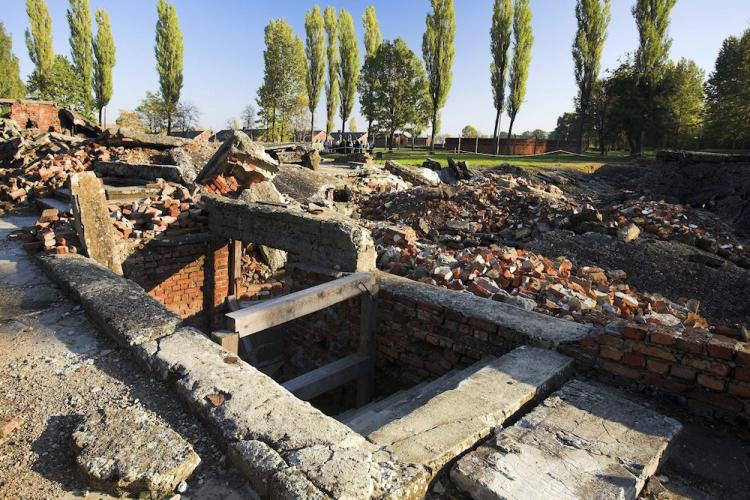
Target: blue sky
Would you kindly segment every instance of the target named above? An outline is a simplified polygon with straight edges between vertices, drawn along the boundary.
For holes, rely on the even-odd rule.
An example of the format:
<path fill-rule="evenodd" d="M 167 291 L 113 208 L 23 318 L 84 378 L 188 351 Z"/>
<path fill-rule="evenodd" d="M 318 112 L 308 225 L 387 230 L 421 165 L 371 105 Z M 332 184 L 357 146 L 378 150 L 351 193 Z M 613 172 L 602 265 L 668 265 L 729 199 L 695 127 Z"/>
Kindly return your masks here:
<path fill-rule="evenodd" d="M 304 12 L 315 3 L 299 0 L 253 1 L 248 0 L 174 0 L 185 39 L 185 61 L 183 98 L 197 105 L 202 113 L 201 124 L 216 129 L 224 128 L 229 119 L 239 115 L 246 104 L 253 101 L 263 76 L 263 29 L 269 19 L 284 17 L 301 37 L 304 33 Z M 514 127 L 517 132 L 539 128 L 551 131 L 559 114 L 571 109 L 575 88 L 570 48 L 575 31 L 574 0 L 532 0 L 534 43 L 526 97 Z M 465 124 L 471 124 L 488 134 L 493 126 L 494 112 L 489 81 L 489 34 L 492 0 L 456 0 L 456 58 L 453 70 L 453 84 L 443 114 L 443 131 L 455 135 Z M 109 11 L 117 49 L 117 65 L 114 71 L 114 93 L 107 116 L 113 121 L 120 109 L 134 109 L 147 90 L 158 89 L 153 50 L 154 29 L 156 21 L 156 0 L 90 0 L 92 11 L 100 7 Z M 679 0 L 672 13 L 670 33 L 673 40 L 671 56 L 692 58 L 709 74 L 724 37 L 741 33 L 750 26 L 750 0 Z M 375 0 L 374 4 L 384 38 L 402 37 L 417 54 L 421 56 L 421 41 L 429 0 Z M 637 32 L 630 10 L 633 0 L 613 0 L 609 37 L 603 53 L 603 68 L 612 68 L 623 55 L 634 50 L 637 44 Z M 20 59 L 22 75 L 25 79 L 32 69 L 23 37 L 27 22 L 24 0 L 1 0 L 0 19 L 12 35 L 14 51 Z M 54 50 L 58 53 L 69 54 L 66 0 L 47 0 L 53 23 Z M 361 14 L 369 2 L 337 0 L 322 4 L 348 9 L 354 18 L 359 39 L 362 44 Z M 323 124 L 325 111 L 321 103 L 316 114 L 316 124 Z M 357 122 L 361 128 L 365 123 L 355 108 Z M 507 129 L 508 120 L 503 117 L 503 128 Z"/>

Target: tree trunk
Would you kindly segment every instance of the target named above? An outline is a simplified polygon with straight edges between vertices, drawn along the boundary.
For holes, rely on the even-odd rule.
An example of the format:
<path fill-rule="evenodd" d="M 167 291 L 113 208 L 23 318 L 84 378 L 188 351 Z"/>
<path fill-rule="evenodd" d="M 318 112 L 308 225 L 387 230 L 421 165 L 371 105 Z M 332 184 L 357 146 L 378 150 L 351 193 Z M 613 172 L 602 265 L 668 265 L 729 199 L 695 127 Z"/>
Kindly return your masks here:
<path fill-rule="evenodd" d="M 103 107 L 100 107 L 99 110 L 98 114 L 99 118 L 99 124 L 101 128 L 102 124 L 103 108 Z"/>
<path fill-rule="evenodd" d="M 493 142 L 495 146 L 495 155 L 499 154 L 498 153 L 499 145 L 499 133 L 498 129 L 499 125 L 501 112 L 498 108 L 496 111 L 496 117 L 493 132 Z"/>
<path fill-rule="evenodd" d="M 435 109 L 434 102 L 433 104 L 432 125 L 431 134 L 430 151 L 434 153 L 434 145 L 435 135 L 436 131 L 435 131 L 437 116 L 437 110 Z"/>
<path fill-rule="evenodd" d="M 583 143 L 583 139 L 585 116 L 586 111 L 582 105 L 579 115 L 579 121 L 577 133 L 576 144 L 576 151 L 579 155 L 582 153 Z"/>
<path fill-rule="evenodd" d="M 310 141 L 312 145 L 313 142 L 314 136 L 314 113 L 311 113 L 311 137 Z"/>
<path fill-rule="evenodd" d="M 511 143 L 510 145 L 512 134 L 512 130 L 515 119 L 515 116 L 511 116 L 511 119 L 506 143 L 507 145 L 507 152 L 506 152 L 509 156 L 511 153 Z"/>
<path fill-rule="evenodd" d="M 172 116 L 170 111 L 167 116 L 167 135 L 169 135 L 171 134 L 172 122 Z"/>
<path fill-rule="evenodd" d="M 371 130 L 373 121 L 371 118 L 368 122 L 367 132 L 368 140 L 369 141 L 371 133 Z"/>

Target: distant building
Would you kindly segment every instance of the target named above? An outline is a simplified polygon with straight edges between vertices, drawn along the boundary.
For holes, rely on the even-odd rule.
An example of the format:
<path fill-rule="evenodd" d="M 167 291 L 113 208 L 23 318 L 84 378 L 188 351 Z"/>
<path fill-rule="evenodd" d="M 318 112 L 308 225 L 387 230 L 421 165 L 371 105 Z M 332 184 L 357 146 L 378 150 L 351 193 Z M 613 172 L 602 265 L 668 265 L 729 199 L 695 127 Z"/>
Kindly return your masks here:
<path fill-rule="evenodd" d="M 368 136 L 367 132 L 344 132 L 343 135 L 339 132 L 334 132 L 329 135 L 329 138 L 337 142 L 341 142 L 342 140 L 347 141 L 351 140 L 357 144 L 366 145 L 368 141 Z"/>

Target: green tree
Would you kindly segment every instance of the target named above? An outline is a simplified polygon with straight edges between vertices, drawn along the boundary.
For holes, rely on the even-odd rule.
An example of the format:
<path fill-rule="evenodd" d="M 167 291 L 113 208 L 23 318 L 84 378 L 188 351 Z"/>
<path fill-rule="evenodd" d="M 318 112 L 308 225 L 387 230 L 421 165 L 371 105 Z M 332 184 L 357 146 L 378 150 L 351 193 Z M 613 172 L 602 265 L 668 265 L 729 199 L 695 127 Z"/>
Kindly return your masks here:
<path fill-rule="evenodd" d="M 135 111 L 120 110 L 120 113 L 118 117 L 115 122 L 118 128 L 120 127 L 142 132 L 144 132 L 145 128 L 143 123 L 138 113 L 134 112 Z"/>
<path fill-rule="evenodd" d="M 365 64 L 373 67 L 373 75 L 381 84 L 374 89 L 375 115 L 379 128 L 383 130 L 391 140 L 397 130 L 403 130 L 408 124 L 420 124 L 425 121 L 424 112 L 426 108 L 424 104 L 427 100 L 427 87 L 426 76 L 418 57 L 401 38 L 392 41 L 385 41 L 380 45 L 373 56 Z M 393 141 L 389 142 L 391 149 Z"/>
<path fill-rule="evenodd" d="M 631 58 L 627 57 L 608 77 L 604 83 L 604 89 L 607 101 L 606 105 L 608 126 L 610 142 L 615 145 L 621 140 L 626 142 L 631 154 L 636 154 L 643 130 L 643 116 L 646 112 L 646 105 L 638 85 L 638 74 Z"/>
<path fill-rule="evenodd" d="M 139 106 L 135 110 L 139 117 L 142 123 L 149 132 L 155 134 L 163 132 L 166 127 L 166 119 L 167 113 L 163 97 L 158 93 L 147 91 Z"/>
<path fill-rule="evenodd" d="M 576 136 L 577 125 L 579 122 L 579 118 L 577 112 L 566 112 L 557 118 L 556 127 L 549 136 L 552 139 L 563 142 L 572 142 Z"/>
<path fill-rule="evenodd" d="M 452 80 L 452 66 L 455 56 L 454 40 L 455 36 L 455 14 L 452 0 L 431 0 L 432 12 L 426 16 L 426 30 L 423 36 L 422 45 L 423 57 L 428 80 L 428 90 L 431 102 L 431 126 L 431 150 L 434 150 L 434 137 L 438 133 L 439 117 L 439 112 L 445 104 Z"/>
<path fill-rule="evenodd" d="M 704 104 L 703 84 L 705 77 L 704 71 L 692 60 L 682 58 L 675 64 L 669 64 L 665 77 L 667 90 L 665 107 L 666 111 L 665 143 L 677 147 L 683 147 L 692 143 L 697 146 L 693 140 L 697 138 L 701 129 Z"/>
<path fill-rule="evenodd" d="M 284 140 L 292 129 L 291 120 L 301 102 L 307 107 L 305 85 L 306 65 L 304 47 L 300 38 L 295 36 L 290 25 L 283 18 L 269 21 L 265 29 L 264 38 L 265 43 L 264 58 L 264 80 L 258 91 L 257 103 L 260 109 L 260 115 L 266 123 L 266 139 L 272 141 Z"/>
<path fill-rule="evenodd" d="M 360 66 L 359 50 L 353 21 L 351 15 L 345 10 L 340 10 L 338 31 L 340 60 L 339 69 L 340 113 L 342 121 L 341 133 L 345 132 L 345 124 L 353 108 L 356 95 Z"/>
<path fill-rule="evenodd" d="M 532 17 L 530 6 L 530 0 L 515 0 L 513 24 L 513 54 L 510 71 L 509 84 L 509 93 L 507 106 L 510 123 L 507 141 L 508 155 L 510 151 L 510 143 L 513 125 L 525 97 L 529 66 L 531 59 L 531 50 L 534 40 L 531 23 Z"/>
<path fill-rule="evenodd" d="M 326 7 L 324 11 L 324 20 L 327 43 L 326 49 L 327 53 L 328 70 L 326 86 L 325 85 L 327 118 L 326 125 L 326 134 L 330 135 L 334 128 L 334 119 L 338 102 L 339 87 L 338 78 L 339 66 L 340 62 L 338 44 L 338 20 L 335 7 Z"/>
<path fill-rule="evenodd" d="M 84 110 L 87 115 L 92 114 L 94 103 L 92 95 L 93 77 L 92 32 L 90 8 L 88 0 L 69 0 L 69 7 L 67 11 L 67 19 L 70 31 L 69 43 L 70 45 L 72 62 L 78 76 L 78 80 L 84 100 Z"/>
<path fill-rule="evenodd" d="M 94 85 L 95 105 L 98 110 L 99 124 L 103 125 L 107 122 L 103 118 L 103 110 L 108 104 L 111 98 L 113 90 L 112 70 L 115 64 L 115 46 L 111 31 L 109 17 L 107 12 L 101 9 L 97 9 L 95 14 L 97 26 L 97 32 L 93 42 L 94 64 Z"/>
<path fill-rule="evenodd" d="M 70 108 L 82 114 L 85 110 L 85 98 L 83 90 L 78 82 L 78 75 L 72 64 L 65 56 L 57 55 L 49 72 L 47 78 L 42 79 L 36 71 L 32 74 L 29 80 L 29 90 L 36 98 L 52 101 L 63 107 Z"/>
<path fill-rule="evenodd" d="M 493 6 L 493 14 L 490 32 L 492 62 L 490 66 L 493 100 L 496 112 L 495 125 L 493 131 L 493 139 L 495 146 L 495 154 L 499 153 L 499 139 L 498 134 L 500 126 L 501 116 L 505 106 L 505 93 L 509 59 L 509 50 L 511 43 L 511 35 L 513 12 L 511 0 L 495 0 Z"/>
<path fill-rule="evenodd" d="M 589 118 L 592 93 L 599 75 L 602 50 L 607 37 L 607 28 L 611 19 L 610 10 L 610 0 L 578 0 L 576 6 L 577 31 L 572 50 L 575 77 L 578 88 L 577 103 L 577 112 L 579 121 L 576 136 L 576 149 L 578 153 L 582 153 L 584 132 L 586 122 Z"/>
<path fill-rule="evenodd" d="M 479 132 L 474 126 L 470 125 L 466 125 L 462 130 L 461 133 L 461 137 L 464 138 L 478 138 L 479 136 Z"/>
<path fill-rule="evenodd" d="M 35 64 L 35 83 L 38 87 L 38 92 L 46 93 L 55 61 L 55 57 L 52 44 L 51 18 L 49 14 L 45 0 L 26 0 L 26 11 L 29 19 L 30 29 L 25 30 L 25 37 L 30 59 Z"/>
<path fill-rule="evenodd" d="M 354 116 L 352 116 L 349 121 L 348 126 L 348 131 L 351 132 L 357 132 L 358 130 L 357 124 L 356 120 Z"/>
<path fill-rule="evenodd" d="M 748 82 L 750 82 L 750 28 L 741 37 L 731 36 L 724 41 L 717 57 L 714 69 L 705 85 L 706 101 L 706 125 L 708 137 L 716 144 L 733 148 L 750 143 L 750 92 L 748 92 Z"/>
<path fill-rule="evenodd" d="M 164 0 L 158 0 L 157 6 L 158 20 L 156 26 L 156 36 L 155 53 L 161 93 L 166 108 L 167 120 L 167 134 L 171 133 L 173 116 L 177 108 L 183 83 L 183 37 L 179 27 L 179 22 L 174 5 Z"/>
<path fill-rule="evenodd" d="M 319 7 L 315 5 L 312 10 L 307 12 L 305 18 L 306 44 L 305 43 L 306 67 L 306 85 L 309 109 L 311 116 L 311 141 L 314 134 L 314 116 L 319 100 L 324 80 L 325 62 L 325 38 L 324 21 Z"/>
<path fill-rule="evenodd" d="M 362 68 L 358 87 L 360 99 L 360 109 L 362 114 L 367 120 L 367 131 L 368 135 L 372 133 L 372 124 L 375 118 L 376 111 L 374 100 L 374 90 L 378 82 L 374 80 L 372 68 L 367 65 L 367 61 L 373 58 L 382 42 L 382 38 L 379 27 L 374 6 L 369 5 L 364 13 L 362 19 L 365 30 L 364 38 L 365 54 L 365 63 Z"/>
<path fill-rule="evenodd" d="M 657 107 L 658 88 L 666 71 L 671 43 L 668 33 L 671 9 L 675 6 L 676 0 L 637 0 L 632 9 L 632 13 L 635 19 L 639 35 L 639 45 L 635 55 L 635 68 L 638 81 L 638 88 L 645 108 L 639 134 L 635 144 L 635 152 L 640 154 L 645 133 L 657 131 L 659 111 Z"/>
<path fill-rule="evenodd" d="M 21 98 L 25 96 L 26 92 L 26 88 L 21 78 L 20 74 L 19 59 L 13 54 L 12 47 L 12 38 L 5 30 L 4 24 L 0 21 L 0 98 Z"/>

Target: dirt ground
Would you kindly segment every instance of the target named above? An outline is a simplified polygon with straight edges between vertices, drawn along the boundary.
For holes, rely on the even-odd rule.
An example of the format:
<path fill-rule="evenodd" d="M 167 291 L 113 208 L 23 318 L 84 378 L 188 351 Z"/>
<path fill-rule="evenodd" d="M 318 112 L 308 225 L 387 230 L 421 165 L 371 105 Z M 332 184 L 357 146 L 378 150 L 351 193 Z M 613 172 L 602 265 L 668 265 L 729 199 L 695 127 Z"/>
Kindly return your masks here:
<path fill-rule="evenodd" d="M 6 219 L 0 220 L 0 374 L 0 417 L 21 417 L 23 424 L 0 443 L 0 498 L 14 499 L 102 497 L 94 491 L 89 494 L 85 481 L 75 472 L 71 433 L 87 414 L 105 408 L 138 406 L 154 413 L 193 445 L 202 461 L 188 482 L 188 488 L 181 498 L 251 498 L 253 494 L 244 479 L 227 465 L 226 458 L 204 426 L 185 409 L 173 394 L 143 371 L 130 356 L 96 333 L 79 307 L 61 297 L 18 244 L 6 240 L 7 233 L 16 226 L 33 223 L 35 219 Z"/>

